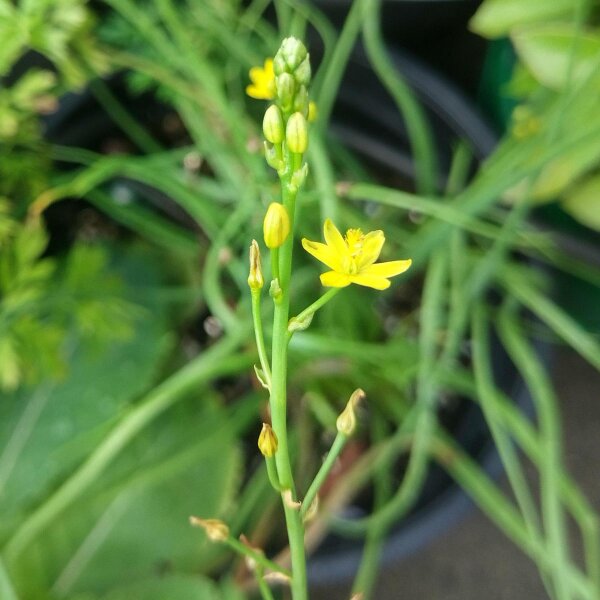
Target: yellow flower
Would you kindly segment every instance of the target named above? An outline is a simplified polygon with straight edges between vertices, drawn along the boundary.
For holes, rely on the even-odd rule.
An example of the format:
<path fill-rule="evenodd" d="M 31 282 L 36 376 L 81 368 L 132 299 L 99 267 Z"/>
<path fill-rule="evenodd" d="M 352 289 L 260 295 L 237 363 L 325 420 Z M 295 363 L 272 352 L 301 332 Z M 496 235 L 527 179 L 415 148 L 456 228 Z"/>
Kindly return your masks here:
<path fill-rule="evenodd" d="M 305 250 L 333 270 L 323 273 L 320 277 L 322 284 L 327 287 L 345 287 L 353 283 L 380 290 L 386 289 L 391 285 L 388 278 L 401 274 L 411 266 L 412 260 L 399 260 L 374 264 L 379 256 L 385 240 L 384 233 L 380 230 L 370 232 L 365 235 L 360 229 L 349 229 L 344 238 L 331 220 L 327 219 L 324 224 L 324 237 L 326 244 L 303 239 L 302 244 Z"/>
<path fill-rule="evenodd" d="M 273 59 L 267 58 L 264 62 L 264 67 L 255 66 L 250 69 L 249 74 L 251 84 L 246 87 L 246 94 L 252 98 L 269 100 L 275 98 L 275 76 L 273 66 Z"/>

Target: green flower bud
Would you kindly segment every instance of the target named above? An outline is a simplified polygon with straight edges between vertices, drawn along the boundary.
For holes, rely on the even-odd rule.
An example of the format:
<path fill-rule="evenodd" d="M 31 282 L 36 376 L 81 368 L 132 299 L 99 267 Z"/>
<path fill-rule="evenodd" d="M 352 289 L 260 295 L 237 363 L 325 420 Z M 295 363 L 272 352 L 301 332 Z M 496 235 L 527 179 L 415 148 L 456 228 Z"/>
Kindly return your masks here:
<path fill-rule="evenodd" d="M 287 71 L 293 73 L 305 59 L 308 55 L 306 48 L 301 41 L 294 37 L 288 37 L 283 40 L 275 58 L 281 57 L 285 63 Z"/>
<path fill-rule="evenodd" d="M 287 67 L 286 62 L 282 54 L 278 52 L 275 56 L 273 60 L 273 69 L 276 76 L 278 76 L 286 72 Z"/>
<path fill-rule="evenodd" d="M 273 201 L 270 205 L 265 216 L 263 224 L 263 230 L 265 243 L 268 248 L 272 249 L 280 247 L 284 243 L 288 236 L 290 231 L 290 219 L 286 208 L 281 204 Z"/>
<path fill-rule="evenodd" d="M 296 80 L 299 84 L 307 86 L 311 79 L 311 69 L 309 56 L 307 56 L 297 68 L 294 72 L 294 76 Z"/>
<path fill-rule="evenodd" d="M 308 144 L 308 131 L 307 122 L 304 116 L 299 112 L 295 112 L 288 120 L 286 131 L 286 143 L 289 150 L 294 153 L 302 154 L 306 151 Z"/>
<path fill-rule="evenodd" d="M 288 73 L 283 73 L 276 77 L 276 84 L 277 96 L 283 110 L 287 112 L 291 110 L 293 106 L 296 85 L 293 76 Z"/>
<path fill-rule="evenodd" d="M 263 120 L 263 132 L 266 140 L 274 144 L 280 144 L 283 140 L 285 136 L 283 118 L 280 109 L 275 105 L 271 105 L 265 113 Z"/>
<path fill-rule="evenodd" d="M 304 85 L 301 85 L 298 89 L 295 95 L 294 99 L 293 108 L 295 112 L 299 112 L 306 116 L 308 115 L 309 107 L 308 91 Z"/>

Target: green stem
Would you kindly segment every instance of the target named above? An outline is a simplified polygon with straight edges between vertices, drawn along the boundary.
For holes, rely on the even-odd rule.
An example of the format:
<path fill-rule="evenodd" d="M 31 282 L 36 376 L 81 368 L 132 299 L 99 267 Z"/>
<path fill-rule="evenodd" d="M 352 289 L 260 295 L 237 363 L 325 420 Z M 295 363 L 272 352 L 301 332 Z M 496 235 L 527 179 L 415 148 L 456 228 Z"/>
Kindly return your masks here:
<path fill-rule="evenodd" d="M 334 519 L 335 529 L 346 535 L 358 537 L 363 535 L 372 527 L 388 528 L 409 510 L 418 496 L 427 472 L 431 440 L 436 423 L 435 406 L 437 387 L 435 375 L 437 335 L 441 325 L 441 316 L 442 304 L 445 300 L 444 285 L 448 263 L 445 250 L 436 252 L 433 256 L 426 277 L 420 323 L 421 328 L 420 341 L 421 359 L 418 378 L 415 437 L 408 465 L 402 483 L 390 501 L 370 516 L 354 520 Z"/>
<path fill-rule="evenodd" d="M 272 457 L 265 457 L 265 461 L 269 480 L 273 488 L 278 492 L 282 491 L 281 483 L 279 481 L 275 459 Z"/>
<path fill-rule="evenodd" d="M 436 192 L 437 174 L 437 158 L 432 134 L 424 111 L 416 99 L 409 87 L 399 75 L 388 56 L 383 43 L 379 26 L 380 16 L 381 0 L 369 0 L 363 29 L 366 52 L 375 71 L 394 99 L 402 113 L 407 128 L 414 157 L 416 186 L 419 193 L 432 194 Z"/>
<path fill-rule="evenodd" d="M 279 248 L 272 248 L 270 252 L 271 256 L 271 265 L 272 279 L 279 279 Z"/>
<path fill-rule="evenodd" d="M 225 544 L 232 548 L 237 553 L 253 560 L 264 569 L 268 569 L 271 571 L 280 573 L 287 576 L 290 576 L 290 572 L 271 560 L 265 557 L 265 556 L 261 551 L 255 550 L 244 544 L 236 538 L 230 536 L 225 540 Z"/>
<path fill-rule="evenodd" d="M 539 423 L 541 442 L 544 449 L 539 467 L 542 516 L 549 552 L 553 565 L 551 578 L 555 586 L 556 596 L 559 600 L 573 598 L 567 585 L 565 568 L 570 562 L 565 518 L 559 495 L 559 475 L 562 460 L 560 416 L 558 412 L 556 399 L 549 381 L 535 354 L 523 337 L 513 315 L 515 302 L 505 303 L 500 313 L 499 332 L 504 345 L 521 373 L 534 400 Z"/>
<path fill-rule="evenodd" d="M 302 503 L 301 511 L 302 517 L 306 516 L 321 487 L 325 481 L 348 440 L 347 436 L 338 432 L 329 452 L 305 495 L 304 499 Z"/>
<path fill-rule="evenodd" d="M 251 298 L 253 322 L 256 342 L 261 367 L 265 377 L 267 385 L 270 387 L 272 377 L 264 339 L 261 315 L 261 290 L 257 289 L 251 289 Z"/>
<path fill-rule="evenodd" d="M 319 73 L 319 77 L 315 85 L 315 94 L 319 115 L 316 125 L 321 132 L 326 130 L 345 68 L 361 28 L 368 0 L 356 0 L 351 7 L 338 40 L 328 63 L 323 65 Z"/>
<path fill-rule="evenodd" d="M 470 496 L 479 507 L 505 534 L 550 575 L 556 567 L 551 553 L 540 538 L 529 534 L 522 519 L 514 507 L 497 488 L 497 487 L 472 459 L 444 432 L 438 428 L 436 440 L 433 445 L 433 454 L 435 458 Z M 564 565 L 565 576 L 571 589 L 576 592 L 578 597 L 590 600 L 596 597 L 593 585 L 576 567 L 569 563 Z"/>
<path fill-rule="evenodd" d="M 287 351 L 288 341 L 287 332 L 289 313 L 291 272 L 293 248 L 296 194 L 290 191 L 291 170 L 283 174 L 281 179 L 283 202 L 290 217 L 290 234 L 280 250 L 280 277 L 281 297 L 275 302 L 272 347 L 272 382 L 270 400 L 272 425 L 278 440 L 278 450 L 275 456 L 279 480 L 283 490 L 289 490 L 293 500 L 297 499 L 289 452 L 287 430 Z M 299 510 L 286 502 L 282 497 L 290 548 L 292 567 L 292 595 L 294 600 L 307 600 L 306 562 L 304 544 L 304 527 Z"/>
<path fill-rule="evenodd" d="M 268 584 L 264 579 L 262 570 L 257 569 L 256 573 L 256 577 L 257 581 L 263 600 L 274 600 L 274 597 L 270 588 Z"/>
<path fill-rule="evenodd" d="M 360 599 L 367 600 L 372 597 L 376 582 L 380 559 L 384 544 L 387 529 L 376 524 L 368 529 L 362 559 L 352 589 L 353 594 L 361 594 Z M 385 464 L 377 469 L 374 477 L 375 509 L 382 507 L 391 494 L 391 470 Z M 381 415 L 376 414 L 372 426 L 372 437 L 374 443 L 381 443 L 387 436 L 386 425 Z"/>

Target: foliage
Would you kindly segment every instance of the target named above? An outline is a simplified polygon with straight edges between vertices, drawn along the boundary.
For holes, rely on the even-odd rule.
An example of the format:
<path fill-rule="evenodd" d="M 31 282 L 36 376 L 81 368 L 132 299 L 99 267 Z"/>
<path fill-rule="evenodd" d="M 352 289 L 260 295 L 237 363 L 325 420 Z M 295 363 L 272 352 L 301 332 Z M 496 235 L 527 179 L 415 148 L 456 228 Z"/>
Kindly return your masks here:
<path fill-rule="evenodd" d="M 598 340 L 552 300 L 547 274 L 532 266 L 543 262 L 598 286 L 599 271 L 564 254 L 526 221 L 533 203 L 559 198 L 588 225 L 595 224 L 599 133 L 597 102 L 597 31 L 572 2 L 486 0 L 472 26 L 488 37 L 511 35 L 520 61 L 509 89 L 521 99 L 510 131 L 482 167 L 475 169 L 468 146 L 457 139 L 450 173 L 441 172 L 427 114 L 388 56 L 379 27 L 379 1 L 356 0 L 339 36 L 312 4 L 276 2 L 278 29 L 262 15 L 267 3 L 108 0 L 95 25 L 85 1 L 0 2 L 0 72 L 11 75 L 0 90 L 0 383 L 0 596 L 46 600 L 119 600 L 124 597 L 240 600 L 249 573 L 232 563 L 229 548 L 252 558 L 264 598 L 269 597 L 255 551 L 237 540 L 241 532 L 271 553 L 282 548 L 282 512 L 275 506 L 255 442 L 266 394 L 246 375 L 255 362 L 246 250 L 251 239 L 260 235 L 261 216 L 279 192 L 261 153 L 259 111 L 244 98 L 248 68 L 273 55 L 283 36 L 314 26 L 326 47 L 314 87 L 319 111 L 306 157 L 312 167 L 301 195 L 297 238 L 316 239 L 326 216 L 345 229 L 363 225 L 388 232 L 386 259 L 413 257 L 412 279 L 395 294 L 347 289 L 292 337 L 290 351 L 288 423 L 299 496 L 310 493 L 349 391 L 360 386 L 367 392 L 367 408 L 358 411 L 358 448 L 370 447 L 342 473 L 307 527 L 316 538 L 331 525 L 341 536 L 366 538 L 366 550 L 354 591 L 370 595 L 385 534 L 416 505 L 432 460 L 452 476 L 511 540 L 537 565 L 551 598 L 596 598 L 600 587 L 598 517 L 569 474 L 563 460 L 558 401 L 531 340 L 532 332 L 564 342 L 600 369 Z M 330 113 L 355 41 L 363 34 L 366 56 L 406 123 L 416 164 L 416 193 L 376 184 L 376 174 L 336 141 L 329 128 Z M 131 92 L 144 92 L 142 110 L 131 109 L 109 81 L 93 80 L 89 88 L 135 154 L 109 154 L 44 141 L 42 116 L 65 91 L 112 70 L 127 69 Z M 505 495 L 445 429 L 443 415 L 457 401 L 479 403 L 505 468 L 512 491 Z M 120 224 L 84 243 L 81 235 L 65 254 L 52 250 L 43 218 L 64 199 L 85 201 Z M 534 399 L 536 419 L 532 420 L 508 399 L 492 363 L 497 351 L 507 354 Z M 296 251 L 292 315 L 312 302 L 320 289 L 315 265 Z M 227 521 L 230 545 L 215 545 L 187 525 L 190 514 Z M 376 491 L 373 513 L 364 519 L 339 519 L 340 507 L 371 483 Z M 41 52 L 57 68 L 20 72 L 12 66 L 29 47 Z M 578 564 L 568 544 L 565 525 L 572 516 L 581 534 L 585 564 Z M 166 196 L 177 205 L 170 213 L 190 225 L 184 230 L 159 209 Z M 535 490 L 524 475 L 525 460 L 535 467 L 541 487 Z M 272 308 L 268 300 L 258 307 L 266 317 Z"/>
<path fill-rule="evenodd" d="M 520 102 L 513 115 L 512 138 L 505 141 L 509 147 L 529 143 L 535 156 L 540 153 L 551 137 L 565 134 L 572 138 L 583 138 L 569 152 L 540 169 L 533 184 L 522 184 L 509 192 L 508 198 L 516 202 L 527 192 L 539 203 L 560 200 L 562 208 L 588 227 L 598 229 L 596 215 L 600 209 L 600 202 L 595 194 L 590 194 L 590 183 L 597 175 L 600 164 L 600 139 L 596 132 L 598 114 L 593 99 L 597 95 L 600 84 L 600 31 L 595 25 L 583 25 L 584 8 L 572 0 L 550 3 L 538 2 L 516 3 L 506 0 L 487 0 L 470 22 L 474 30 L 489 37 L 510 35 L 519 60 L 510 89 Z M 556 113 L 561 113 L 560 119 L 554 120 Z"/>

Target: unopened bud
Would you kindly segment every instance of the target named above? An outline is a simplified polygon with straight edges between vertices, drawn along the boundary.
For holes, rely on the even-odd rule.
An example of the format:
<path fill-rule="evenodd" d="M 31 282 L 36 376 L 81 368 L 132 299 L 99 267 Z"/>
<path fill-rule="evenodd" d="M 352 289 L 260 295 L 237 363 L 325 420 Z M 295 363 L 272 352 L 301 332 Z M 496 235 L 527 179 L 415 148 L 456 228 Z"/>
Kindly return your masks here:
<path fill-rule="evenodd" d="M 269 206 L 263 222 L 263 228 L 264 240 L 267 247 L 271 249 L 280 247 L 286 240 L 290 232 L 290 221 L 287 210 L 281 203 L 273 202 Z"/>
<path fill-rule="evenodd" d="M 201 527 L 205 532 L 207 536 L 213 542 L 225 541 L 229 538 L 229 528 L 225 523 L 217 519 L 201 519 L 197 517 L 191 516 L 189 520 L 192 526 Z"/>
<path fill-rule="evenodd" d="M 250 247 L 249 256 L 250 267 L 249 271 L 248 282 L 249 287 L 253 290 L 259 290 L 264 286 L 264 281 L 261 266 L 261 259 L 259 246 L 256 240 L 252 240 Z"/>
<path fill-rule="evenodd" d="M 337 431 L 349 438 L 354 432 L 356 428 L 356 417 L 355 408 L 360 400 L 365 397 L 364 391 L 360 389 L 356 389 L 352 394 L 345 408 L 338 417 L 336 423 Z"/>
<path fill-rule="evenodd" d="M 311 70 L 310 59 L 308 54 L 305 59 L 301 62 L 294 72 L 294 76 L 297 82 L 302 85 L 306 86 L 310 83 L 311 75 Z"/>
<path fill-rule="evenodd" d="M 277 451 L 278 445 L 278 440 L 276 435 L 272 428 L 269 424 L 263 423 L 262 429 L 258 439 L 258 446 L 261 453 L 267 458 L 273 457 Z"/>
<path fill-rule="evenodd" d="M 266 140 L 274 144 L 279 144 L 283 141 L 285 134 L 283 119 L 280 109 L 275 105 L 271 105 L 265 113 L 263 120 L 263 132 Z"/>
<path fill-rule="evenodd" d="M 298 89 L 296 93 L 294 98 L 293 109 L 296 112 L 300 112 L 304 115 L 308 115 L 308 109 L 309 105 L 308 92 L 305 86 L 301 85 Z"/>
<path fill-rule="evenodd" d="M 293 76 L 288 73 L 282 73 L 281 75 L 277 76 L 276 81 L 277 99 L 278 98 L 282 109 L 286 112 L 288 112 L 292 109 L 295 93 L 295 89 L 296 85 Z"/>
<path fill-rule="evenodd" d="M 278 69 L 281 68 L 284 63 L 285 65 L 285 70 L 289 72 L 294 72 L 308 56 L 308 53 L 303 43 L 295 37 L 288 37 L 283 40 L 279 49 L 276 55 Z"/>
<path fill-rule="evenodd" d="M 287 123 L 286 132 L 286 143 L 289 150 L 294 153 L 302 154 L 306 151 L 308 144 L 308 129 L 306 120 L 302 113 L 296 112 L 291 115 Z"/>

